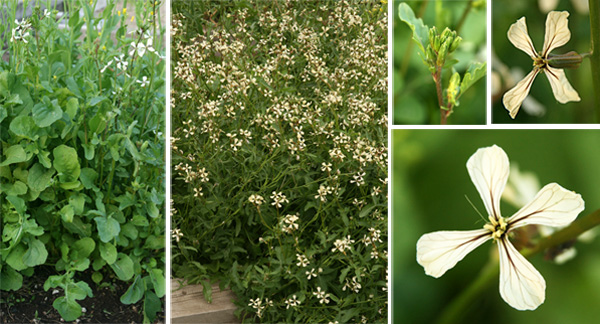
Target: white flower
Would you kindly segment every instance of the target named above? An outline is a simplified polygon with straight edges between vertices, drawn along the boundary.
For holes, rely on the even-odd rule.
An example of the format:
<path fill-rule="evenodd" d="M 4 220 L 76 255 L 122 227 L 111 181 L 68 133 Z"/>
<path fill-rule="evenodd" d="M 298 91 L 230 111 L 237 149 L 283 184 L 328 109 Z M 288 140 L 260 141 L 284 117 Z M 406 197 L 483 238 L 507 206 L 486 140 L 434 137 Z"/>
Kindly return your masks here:
<path fill-rule="evenodd" d="M 263 202 L 264 204 L 264 199 L 262 196 L 254 194 L 253 194 L 249 197 L 248 201 L 257 206 L 260 206 Z"/>
<path fill-rule="evenodd" d="M 323 304 L 324 303 L 328 304 L 330 300 L 329 299 L 330 294 L 326 294 L 324 290 L 323 292 L 321 289 L 321 287 L 317 287 L 317 291 L 312 294 L 316 296 L 316 297 L 320 299 L 319 302 L 319 303 Z"/>
<path fill-rule="evenodd" d="M 549 55 L 552 50 L 566 44 L 570 39 L 571 34 L 568 28 L 568 19 L 569 13 L 565 11 L 561 12 L 552 11 L 548 14 L 546 22 L 545 41 L 541 52 L 536 52 L 532 42 L 528 34 L 525 16 L 520 19 L 509 28 L 508 37 L 512 44 L 519 49 L 530 55 L 534 62 L 534 68 L 524 79 L 517 83 L 515 87 L 505 93 L 503 97 L 503 103 L 512 118 L 514 119 L 523 101 L 527 97 L 534 79 L 538 73 L 545 73 L 551 85 L 552 90 L 557 101 L 563 104 L 572 101 L 581 101 L 577 92 L 571 85 L 567 79 L 564 71 L 558 68 L 554 68 L 549 65 Z"/>
<path fill-rule="evenodd" d="M 530 224 L 553 226 L 563 226 L 572 222 L 584 208 L 584 202 L 579 194 L 565 189 L 553 182 L 542 188 L 530 202 L 510 217 L 504 218 L 500 212 L 500 199 L 509 175 L 509 161 L 505 152 L 499 146 L 495 146 L 479 149 L 467 162 L 468 172 L 484 203 L 490 222 L 481 229 L 469 231 L 440 231 L 423 235 L 417 243 L 417 261 L 424 267 L 426 274 L 437 278 L 456 265 L 464 256 L 483 243 L 491 239 L 497 244 L 500 262 L 500 295 L 512 307 L 519 310 L 534 310 L 545 300 L 545 281 L 538 271 L 519 253 L 509 240 L 509 235 L 512 230 Z"/>
<path fill-rule="evenodd" d="M 120 54 L 120 56 L 114 58 L 114 60 L 116 63 L 117 68 L 120 70 L 126 70 L 129 64 L 124 57 L 124 54 Z M 110 63 L 113 61 L 109 62 Z"/>
<path fill-rule="evenodd" d="M 136 80 L 137 83 L 140 83 L 141 87 L 146 87 L 150 82 L 148 78 L 146 77 L 148 76 L 143 76 L 142 80 Z"/>
<path fill-rule="evenodd" d="M 289 202 L 285 195 L 281 192 L 272 191 L 272 196 L 269 198 L 273 199 L 273 202 L 270 204 L 276 206 L 277 208 L 281 208 L 282 207 L 282 203 L 289 203 Z"/>
<path fill-rule="evenodd" d="M 182 232 L 181 233 L 180 229 L 175 228 L 177 229 L 172 230 L 172 237 L 175 238 L 176 242 L 179 242 L 181 237 L 183 237 L 184 236 Z"/>
<path fill-rule="evenodd" d="M 293 295 L 292 298 L 285 300 L 286 305 L 286 309 L 289 309 L 289 307 L 295 307 L 301 304 L 301 301 L 298 300 L 296 295 Z"/>

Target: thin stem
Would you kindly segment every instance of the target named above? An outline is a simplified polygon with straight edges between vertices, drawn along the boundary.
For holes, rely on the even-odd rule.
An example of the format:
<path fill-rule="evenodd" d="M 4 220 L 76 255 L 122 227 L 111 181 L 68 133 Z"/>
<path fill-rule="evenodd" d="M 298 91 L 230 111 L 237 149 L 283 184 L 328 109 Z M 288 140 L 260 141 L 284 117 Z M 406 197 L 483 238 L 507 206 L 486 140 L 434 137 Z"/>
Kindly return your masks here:
<path fill-rule="evenodd" d="M 465 9 L 464 10 L 462 15 L 455 29 L 456 33 L 459 34 L 460 30 L 462 27 L 472 7 L 473 1 L 474 0 L 469 0 Z M 591 1 L 593 0 L 589 0 Z"/>
<path fill-rule="evenodd" d="M 437 96 L 438 98 L 438 102 L 440 109 L 440 124 L 442 125 L 446 125 L 447 121 L 446 120 L 447 115 L 445 109 L 443 108 L 444 106 L 442 92 L 442 82 L 441 77 L 442 67 L 437 65 L 435 73 L 433 74 L 433 78 L 436 85 Z"/>
<path fill-rule="evenodd" d="M 590 58 L 592 74 L 592 81 L 594 89 L 596 112 L 596 123 L 600 122 L 600 43 L 600 4 L 598 0 L 589 0 L 589 10 L 591 33 L 591 50 L 592 54 Z"/>
<path fill-rule="evenodd" d="M 467 289 L 463 290 L 444 310 L 438 320 L 438 323 L 460 323 L 463 315 L 467 313 L 468 308 L 475 303 L 475 299 L 497 279 L 499 271 L 498 260 L 492 258 L 478 276 Z M 600 208 L 590 214 L 579 218 L 568 226 L 540 240 L 536 246 L 532 248 L 522 250 L 521 254 L 527 258 L 532 256 L 551 247 L 559 245 L 568 241 L 576 239 L 579 235 L 591 229 L 600 224 Z"/>

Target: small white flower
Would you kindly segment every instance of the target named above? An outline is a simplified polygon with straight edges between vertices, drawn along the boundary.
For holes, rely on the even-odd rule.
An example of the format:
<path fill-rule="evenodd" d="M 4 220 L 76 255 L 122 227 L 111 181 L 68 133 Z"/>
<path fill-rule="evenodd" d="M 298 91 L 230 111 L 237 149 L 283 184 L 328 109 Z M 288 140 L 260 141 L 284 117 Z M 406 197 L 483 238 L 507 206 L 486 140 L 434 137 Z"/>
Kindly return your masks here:
<path fill-rule="evenodd" d="M 298 262 L 295 264 L 299 267 L 307 267 L 310 263 L 307 257 L 301 254 L 296 254 Z"/>
<path fill-rule="evenodd" d="M 113 58 L 116 63 L 117 68 L 120 70 L 127 70 L 128 64 L 129 64 L 125 58 L 124 59 L 124 54 L 122 54 L 117 57 Z"/>
<path fill-rule="evenodd" d="M 249 197 L 248 201 L 257 206 L 259 206 L 264 203 L 265 200 L 264 199 L 262 196 L 254 194 L 253 194 Z"/>
<path fill-rule="evenodd" d="M 317 291 L 312 293 L 315 295 L 319 300 L 320 298 L 319 303 L 323 304 L 324 303 L 328 304 L 330 300 L 329 299 L 330 294 L 326 294 L 325 291 L 323 291 L 322 292 L 321 287 L 317 287 Z"/>
<path fill-rule="evenodd" d="M 273 202 L 270 204 L 276 206 L 277 208 L 281 208 L 282 207 L 282 203 L 289 203 L 289 202 L 285 195 L 281 192 L 272 191 L 272 196 L 269 198 L 273 199 Z"/>
<path fill-rule="evenodd" d="M 286 305 L 286 309 L 288 309 L 291 307 L 295 307 L 300 305 L 301 303 L 302 302 L 298 300 L 296 295 L 293 295 L 292 298 L 285 300 Z"/>
<path fill-rule="evenodd" d="M 184 236 L 182 232 L 181 233 L 180 229 L 175 228 L 177 229 L 172 230 L 172 237 L 175 238 L 176 242 L 179 242 L 181 237 L 183 237 Z"/>
<path fill-rule="evenodd" d="M 534 68 L 524 79 L 517 83 L 515 87 L 506 92 L 503 97 L 503 103 L 512 118 L 516 116 L 522 103 L 529 93 L 532 84 L 538 73 L 545 73 L 551 85 L 552 90 L 557 101 L 563 104 L 572 101 L 581 101 L 577 92 L 571 85 L 567 79 L 565 73 L 562 69 L 551 67 L 549 63 L 549 56 L 551 51 L 556 48 L 563 46 L 570 40 L 571 34 L 568 28 L 568 19 L 569 13 L 565 11 L 561 12 L 552 11 L 548 14 L 546 22 L 545 41 L 541 52 L 536 52 L 532 42 L 528 34 L 525 17 L 520 18 L 517 22 L 511 25 L 508 32 L 508 38 L 514 46 L 528 54 L 534 60 Z"/>
<path fill-rule="evenodd" d="M 142 80 L 136 80 L 137 83 L 140 83 L 141 87 L 146 87 L 150 82 L 148 78 L 146 77 L 148 76 L 143 76 Z"/>
<path fill-rule="evenodd" d="M 484 203 L 490 222 L 481 229 L 469 231 L 442 231 L 424 234 L 417 243 L 417 262 L 424 267 L 426 274 L 437 278 L 453 267 L 471 251 L 491 238 L 497 243 L 500 262 L 500 295 L 512 307 L 519 310 L 534 310 L 545 300 L 545 281 L 538 271 L 519 253 L 509 240 L 509 233 L 514 229 L 531 224 L 554 226 L 563 226 L 572 222 L 584 208 L 584 202 L 579 194 L 565 189 L 553 182 L 542 188 L 530 202 L 510 217 L 504 219 L 500 211 L 500 200 L 509 176 L 509 161 L 505 152 L 499 146 L 480 148 L 467 162 L 467 169 Z"/>

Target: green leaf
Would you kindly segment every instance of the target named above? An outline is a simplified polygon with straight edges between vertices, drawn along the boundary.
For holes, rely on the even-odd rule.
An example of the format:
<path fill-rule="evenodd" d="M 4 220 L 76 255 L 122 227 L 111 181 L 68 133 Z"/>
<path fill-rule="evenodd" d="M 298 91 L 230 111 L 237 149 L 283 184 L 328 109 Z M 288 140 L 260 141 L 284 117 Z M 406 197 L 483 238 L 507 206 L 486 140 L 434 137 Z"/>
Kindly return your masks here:
<path fill-rule="evenodd" d="M 79 103 L 77 99 L 76 98 L 72 98 L 68 100 L 66 106 L 66 113 L 72 121 L 74 119 L 77 114 L 79 107 Z"/>
<path fill-rule="evenodd" d="M 111 217 L 97 217 L 93 219 L 96 221 L 99 236 L 102 242 L 107 243 L 119 234 L 120 230 L 120 224 L 116 220 Z"/>
<path fill-rule="evenodd" d="M 110 265 L 110 266 L 120 280 L 127 281 L 132 278 L 134 274 L 133 263 L 129 256 L 120 252 L 118 255 L 118 260 L 114 263 Z"/>
<path fill-rule="evenodd" d="M 37 140 L 39 135 L 37 133 L 39 129 L 35 124 L 34 119 L 30 116 L 23 115 L 14 118 L 10 124 L 9 128 L 15 135 L 23 137 L 32 140 Z"/>
<path fill-rule="evenodd" d="M 161 303 L 159 298 L 151 291 L 146 291 L 144 302 L 144 322 L 150 323 L 154 322 L 156 318 L 156 314 L 161 308 Z"/>
<path fill-rule="evenodd" d="M 26 248 L 24 244 L 20 243 L 14 247 L 6 259 L 6 263 L 11 267 L 16 270 L 19 271 L 25 270 L 27 268 L 27 264 L 26 266 L 23 261 L 23 257 L 26 251 Z"/>
<path fill-rule="evenodd" d="M 26 209 L 25 203 L 23 199 L 15 196 L 7 196 L 6 199 L 12 204 L 19 215 L 24 216 L 25 216 L 25 212 L 27 208 Z"/>
<path fill-rule="evenodd" d="M 103 276 L 101 272 L 94 272 L 91 277 L 95 284 L 100 284 L 103 278 Z"/>
<path fill-rule="evenodd" d="M 94 250 L 96 245 L 95 241 L 91 237 L 87 237 L 79 240 L 75 242 L 72 246 L 71 251 L 73 259 L 84 259 L 88 257 Z"/>
<path fill-rule="evenodd" d="M 77 194 L 70 197 L 69 198 L 69 203 L 73 208 L 75 214 L 78 215 L 82 215 L 84 211 L 85 201 L 85 195 L 81 194 Z"/>
<path fill-rule="evenodd" d="M 105 100 L 107 100 L 107 98 L 103 96 L 99 96 L 92 98 L 89 102 L 89 106 L 92 107 Z"/>
<path fill-rule="evenodd" d="M 0 290 L 9 291 L 11 290 L 16 291 L 22 287 L 22 283 L 23 279 L 22 275 L 10 267 L 2 266 L 0 273 Z"/>
<path fill-rule="evenodd" d="M 117 257 L 117 250 L 115 246 L 110 243 L 100 243 L 99 246 L 100 255 L 109 265 L 114 263 L 116 261 Z"/>
<path fill-rule="evenodd" d="M 154 287 L 154 290 L 159 298 L 161 298 L 165 295 L 165 291 L 166 285 L 165 280 L 162 269 L 156 269 L 156 268 L 150 270 L 150 275 L 151 281 Z"/>
<path fill-rule="evenodd" d="M 28 176 L 28 184 L 30 188 L 36 191 L 42 191 L 46 189 L 50 184 L 50 182 L 55 171 L 51 169 L 46 169 L 41 163 L 36 163 L 30 168 Z"/>
<path fill-rule="evenodd" d="M 203 288 L 202 291 L 205 299 L 208 303 L 212 303 L 212 288 L 209 281 L 205 280 L 202 280 L 201 283 Z"/>
<path fill-rule="evenodd" d="M 58 104 L 57 98 L 51 101 L 46 97 L 44 97 L 44 100 L 33 107 L 32 111 L 35 124 L 41 128 L 50 126 L 56 121 L 62 118 L 63 111 Z"/>
<path fill-rule="evenodd" d="M 83 281 L 80 281 L 76 283 L 72 283 L 72 282 L 67 285 L 68 297 L 77 300 L 82 300 L 86 298 L 87 297 L 93 297 L 93 294 L 91 289 L 87 283 Z"/>
<path fill-rule="evenodd" d="M 47 260 L 48 253 L 43 242 L 37 239 L 30 239 L 28 248 L 26 252 L 23 256 L 23 263 L 29 267 L 32 267 L 43 264 Z"/>
<path fill-rule="evenodd" d="M 93 169 L 89 168 L 83 168 L 80 174 L 80 178 L 81 182 L 86 189 L 90 189 L 95 187 L 95 182 L 98 177 L 98 173 Z"/>
<path fill-rule="evenodd" d="M 406 23 L 410 27 L 413 32 L 413 39 L 417 44 L 422 54 L 425 55 L 425 49 L 429 41 L 428 34 L 428 28 L 423 22 L 421 18 L 416 18 L 414 12 L 408 4 L 404 3 L 400 3 L 398 10 L 400 19 Z"/>
<path fill-rule="evenodd" d="M 129 305 L 136 303 L 143 297 L 145 289 L 143 282 L 140 275 L 137 275 L 133 283 L 121 297 L 120 299 L 121 303 Z"/>
<path fill-rule="evenodd" d="M 17 145 L 10 146 L 8 149 L 4 150 L 4 154 L 6 158 L 1 164 L 0 162 L 0 166 L 4 166 L 12 164 L 17 163 L 23 162 L 27 160 L 27 156 L 23 147 L 22 146 L 17 144 Z"/>
<path fill-rule="evenodd" d="M 462 95 L 465 91 L 469 89 L 473 84 L 486 75 L 486 63 L 477 62 L 479 63 L 471 63 L 467 71 L 464 76 L 460 86 L 460 93 L 458 96 Z"/>
<path fill-rule="evenodd" d="M 69 223 L 70 223 L 73 221 L 74 211 L 73 207 L 70 205 L 65 205 L 59 212 L 63 221 Z"/>
<path fill-rule="evenodd" d="M 74 80 L 72 76 L 66 79 L 66 84 L 68 89 L 74 94 L 78 97 L 81 98 L 82 96 L 76 81 Z"/>
<path fill-rule="evenodd" d="M 64 145 L 60 145 L 53 150 L 53 164 L 54 168 L 58 171 L 61 178 L 60 181 L 64 183 L 74 182 L 77 181 L 81 171 L 77 153 L 75 149 L 71 147 Z"/>
<path fill-rule="evenodd" d="M 151 218 L 155 218 L 159 216 L 159 211 L 155 204 L 150 202 L 149 201 L 146 205 L 148 213 L 148 214 Z"/>
<path fill-rule="evenodd" d="M 73 321 L 80 317 L 82 313 L 82 309 L 80 305 L 76 301 L 72 299 L 68 299 L 63 296 L 57 298 L 53 303 L 53 307 L 58 311 L 62 318 L 66 321 Z"/>

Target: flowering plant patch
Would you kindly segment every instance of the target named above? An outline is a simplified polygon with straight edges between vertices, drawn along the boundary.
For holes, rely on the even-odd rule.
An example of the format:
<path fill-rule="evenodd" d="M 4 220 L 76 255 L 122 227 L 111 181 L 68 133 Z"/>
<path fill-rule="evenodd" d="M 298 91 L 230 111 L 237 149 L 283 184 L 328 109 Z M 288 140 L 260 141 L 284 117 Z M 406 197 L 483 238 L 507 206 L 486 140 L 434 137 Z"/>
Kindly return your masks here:
<path fill-rule="evenodd" d="M 133 304 L 143 299 L 144 322 L 153 321 L 161 306 L 160 298 L 165 295 L 164 262 L 164 122 L 164 60 L 161 51 L 163 30 L 156 12 L 160 2 L 136 1 L 136 16 L 117 9 L 111 0 L 100 16 L 94 14 L 94 1 L 65 1 L 65 11 L 60 13 L 47 2 L 37 1 L 24 4 L 34 7 L 32 16 L 15 21 L 17 1 L 10 1 L 7 8 L 9 22 L 0 31 L 8 45 L 7 60 L 0 61 L 0 211 L 2 215 L 1 270 L 0 290 L 18 290 L 39 265 L 53 265 L 57 274 L 47 277 L 43 289 L 59 288 L 61 292 L 53 304 L 65 321 L 73 321 L 82 315 L 82 307 L 76 302 L 93 295 L 92 286 L 119 280 L 127 282 L 131 287 L 119 298 L 123 304 Z M 90 271 L 94 283 L 78 280 L 77 272 Z M 138 21 L 132 32 L 128 31 L 126 22 Z M 126 55 L 134 47 L 138 52 Z"/>
<path fill-rule="evenodd" d="M 211 283 L 218 281 L 222 287 L 229 287 L 237 294 L 238 315 L 246 322 L 387 322 L 387 45 L 387 11 L 385 1 L 358 2 L 273 1 L 212 3 L 174 1 L 172 27 L 173 53 L 172 126 L 172 165 L 173 276 L 203 285 L 206 299 L 211 300 Z"/>

